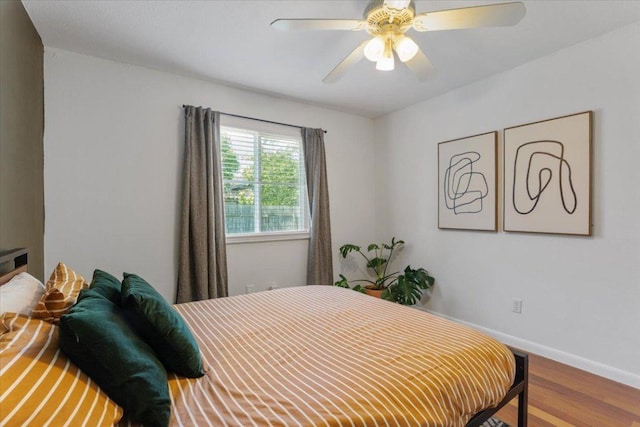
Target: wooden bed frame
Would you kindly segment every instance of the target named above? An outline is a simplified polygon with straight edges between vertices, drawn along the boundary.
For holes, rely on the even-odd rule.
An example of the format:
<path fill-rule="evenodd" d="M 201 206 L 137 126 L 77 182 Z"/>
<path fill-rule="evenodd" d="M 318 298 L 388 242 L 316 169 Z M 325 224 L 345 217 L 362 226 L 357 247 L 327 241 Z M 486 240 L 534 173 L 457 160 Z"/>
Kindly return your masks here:
<path fill-rule="evenodd" d="M 489 408 L 474 415 L 465 427 L 479 427 L 513 399 L 518 396 L 518 427 L 527 427 L 528 381 L 528 355 L 520 350 L 512 348 L 510 348 L 515 358 L 516 366 L 516 370 L 514 382 L 504 398 L 496 407 Z M 22 272 L 26 272 L 28 263 L 28 250 L 24 248 L 0 251 L 0 266 L 7 263 L 13 262 L 13 269 L 7 272 L 0 272 L 0 286 L 6 283 L 14 276 Z"/>

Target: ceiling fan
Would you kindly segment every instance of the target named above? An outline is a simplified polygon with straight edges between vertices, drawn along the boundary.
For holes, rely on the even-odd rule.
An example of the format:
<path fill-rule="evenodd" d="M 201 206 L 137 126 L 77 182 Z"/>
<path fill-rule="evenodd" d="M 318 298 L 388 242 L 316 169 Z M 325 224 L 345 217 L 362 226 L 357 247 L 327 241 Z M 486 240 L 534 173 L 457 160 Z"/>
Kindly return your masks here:
<path fill-rule="evenodd" d="M 375 63 L 378 70 L 393 70 L 395 65 L 394 51 L 400 61 L 406 64 L 419 80 L 424 81 L 433 73 L 434 67 L 416 43 L 405 34 L 410 28 L 420 32 L 515 25 L 522 19 L 526 11 L 523 2 L 511 2 L 422 13 L 416 14 L 414 1 L 410 0 L 371 0 L 364 11 L 363 20 L 351 19 L 276 19 L 270 25 L 277 30 L 345 30 L 358 31 L 365 30 L 373 37 L 359 45 L 323 79 L 324 84 L 338 81 L 349 67 L 360 61 L 364 57 Z"/>

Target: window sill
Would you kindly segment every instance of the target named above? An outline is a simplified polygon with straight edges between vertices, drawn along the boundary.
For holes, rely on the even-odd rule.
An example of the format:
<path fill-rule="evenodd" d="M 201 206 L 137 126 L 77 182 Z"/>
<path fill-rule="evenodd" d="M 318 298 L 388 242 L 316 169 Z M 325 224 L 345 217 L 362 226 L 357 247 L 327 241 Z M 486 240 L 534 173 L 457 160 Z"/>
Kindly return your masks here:
<path fill-rule="evenodd" d="M 248 234 L 235 234 L 226 236 L 226 244 L 256 243 L 263 242 L 298 240 L 307 240 L 311 237 L 309 232 L 273 232 L 269 233 L 264 233 L 256 234 L 252 233 Z"/>

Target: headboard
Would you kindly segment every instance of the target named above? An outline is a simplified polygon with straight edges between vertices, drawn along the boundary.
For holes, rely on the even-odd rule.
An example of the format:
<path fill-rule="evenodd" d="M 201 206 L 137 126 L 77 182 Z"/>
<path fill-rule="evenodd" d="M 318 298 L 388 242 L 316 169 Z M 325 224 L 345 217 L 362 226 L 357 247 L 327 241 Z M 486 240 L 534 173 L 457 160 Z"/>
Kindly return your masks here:
<path fill-rule="evenodd" d="M 3 266 L 8 265 L 8 270 L 0 270 L 0 286 L 3 285 L 16 275 L 22 272 L 26 272 L 28 264 L 28 250 L 25 248 L 18 248 L 16 249 L 6 250 L 0 251 L 0 268 L 3 268 Z"/>

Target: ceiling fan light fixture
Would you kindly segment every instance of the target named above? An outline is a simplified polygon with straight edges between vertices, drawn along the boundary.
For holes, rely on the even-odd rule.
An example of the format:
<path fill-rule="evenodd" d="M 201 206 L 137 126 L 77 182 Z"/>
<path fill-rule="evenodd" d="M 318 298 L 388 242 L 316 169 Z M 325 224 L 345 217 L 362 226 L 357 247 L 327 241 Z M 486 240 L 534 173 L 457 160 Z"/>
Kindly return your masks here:
<path fill-rule="evenodd" d="M 410 38 L 401 34 L 394 42 L 394 48 L 399 58 L 403 63 L 409 61 L 416 55 L 419 50 L 419 46 Z"/>
<path fill-rule="evenodd" d="M 394 70 L 394 58 L 393 53 L 390 49 L 386 49 L 383 56 L 377 61 L 376 66 L 377 70 L 385 71 L 389 71 Z"/>
<path fill-rule="evenodd" d="M 383 57 L 385 49 L 385 41 L 381 36 L 377 36 L 373 38 L 365 45 L 364 52 L 365 57 L 370 61 L 375 62 L 379 61 Z"/>
<path fill-rule="evenodd" d="M 415 41 L 404 35 L 408 30 L 412 29 L 420 32 L 510 26 L 517 24 L 525 15 L 526 9 L 522 1 L 504 0 L 500 3 L 449 9 L 430 12 L 416 13 L 414 0 L 369 0 L 363 14 L 363 19 L 324 19 L 310 18 L 276 19 L 270 24 L 274 29 L 295 30 L 338 30 L 359 31 L 366 30 L 370 36 L 369 40 L 364 40 L 339 63 L 331 71 L 322 81 L 326 83 L 333 83 L 340 79 L 347 69 L 364 58 L 376 63 L 376 70 L 394 70 L 395 55 L 421 81 L 426 81 L 433 73 L 434 67 Z"/>

